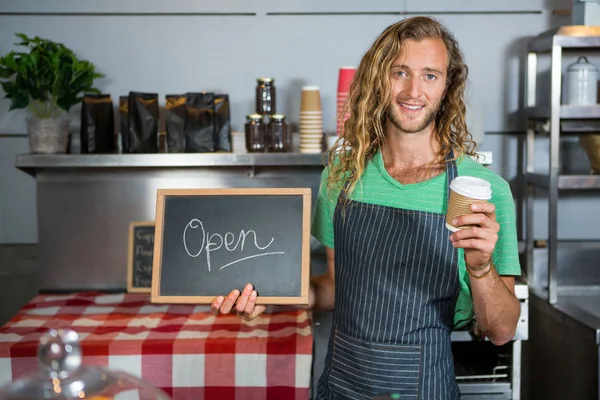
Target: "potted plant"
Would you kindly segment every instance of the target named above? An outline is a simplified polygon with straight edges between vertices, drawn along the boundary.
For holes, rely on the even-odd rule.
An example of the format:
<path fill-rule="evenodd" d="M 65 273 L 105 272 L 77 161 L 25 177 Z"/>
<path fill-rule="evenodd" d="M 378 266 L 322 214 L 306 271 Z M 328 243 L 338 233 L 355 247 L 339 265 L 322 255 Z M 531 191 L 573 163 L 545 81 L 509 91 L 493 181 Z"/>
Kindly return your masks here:
<path fill-rule="evenodd" d="M 105 76 L 96 71 L 95 65 L 88 61 L 78 59 L 74 52 L 62 44 L 38 37 L 30 38 L 20 32 L 15 35 L 22 41 L 14 44 L 27 48 L 26 52 L 12 51 L 0 58 L 0 84 L 11 101 L 9 110 L 28 108 L 33 116 L 27 119 L 27 129 L 31 153 L 65 153 L 68 145 L 70 121 L 67 114 L 71 107 L 81 102 L 83 95 L 89 93 L 100 93 L 93 85 L 94 80 Z"/>

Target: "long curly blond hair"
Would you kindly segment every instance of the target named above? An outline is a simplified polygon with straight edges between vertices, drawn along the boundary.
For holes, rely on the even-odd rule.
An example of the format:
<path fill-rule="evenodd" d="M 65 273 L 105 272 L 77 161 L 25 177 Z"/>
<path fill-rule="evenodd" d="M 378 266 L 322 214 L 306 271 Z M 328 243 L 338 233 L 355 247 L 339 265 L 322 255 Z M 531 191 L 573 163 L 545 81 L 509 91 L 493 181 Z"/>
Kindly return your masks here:
<path fill-rule="evenodd" d="M 398 22 L 386 28 L 363 57 L 356 72 L 348 97 L 339 117 L 350 111 L 349 119 L 344 123 L 340 137 L 329 153 L 329 177 L 327 183 L 328 189 L 342 189 L 345 182 L 349 181 L 346 195 L 353 191 L 368 162 L 385 141 L 385 129 L 386 115 L 391 94 L 390 68 L 404 47 L 403 43 L 408 39 L 419 41 L 427 39 L 442 39 L 448 52 L 449 63 L 447 73 L 446 94 L 440 104 L 439 111 L 435 118 L 436 138 L 440 146 L 436 163 L 442 163 L 451 149 L 456 159 L 465 155 L 474 155 L 475 142 L 468 131 L 465 118 L 466 112 L 464 93 L 469 70 L 463 61 L 463 57 L 455 38 L 441 23 L 430 17 L 413 17 Z"/>

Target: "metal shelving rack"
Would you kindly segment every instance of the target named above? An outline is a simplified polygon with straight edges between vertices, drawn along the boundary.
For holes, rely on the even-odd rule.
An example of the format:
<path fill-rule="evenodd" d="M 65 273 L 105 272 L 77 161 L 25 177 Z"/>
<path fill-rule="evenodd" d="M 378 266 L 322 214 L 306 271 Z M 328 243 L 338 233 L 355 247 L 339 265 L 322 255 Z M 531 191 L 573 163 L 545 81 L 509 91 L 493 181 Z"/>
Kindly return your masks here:
<path fill-rule="evenodd" d="M 533 277 L 533 250 L 534 246 L 533 229 L 533 194 L 535 186 L 548 189 L 549 206 L 548 211 L 548 257 L 547 261 L 548 299 L 549 304 L 556 304 L 558 298 L 557 263 L 557 252 L 559 244 L 557 236 L 557 215 L 559 192 L 564 191 L 600 190 L 600 176 L 586 175 L 559 175 L 559 148 L 561 135 L 580 135 L 600 132 L 600 104 L 589 106 L 574 106 L 561 104 L 562 63 L 563 52 L 575 50 L 585 50 L 600 49 L 600 27 L 568 26 L 541 34 L 530 41 L 526 67 L 526 77 L 525 110 L 528 122 L 526 141 L 525 169 L 522 181 L 526 202 L 525 234 L 526 267 L 528 278 Z M 538 57 L 542 53 L 550 53 L 551 61 L 551 79 L 550 106 L 536 105 L 536 92 Z M 546 126 L 549 134 L 550 145 L 549 156 L 549 175 L 534 172 L 534 139 L 540 126 Z"/>

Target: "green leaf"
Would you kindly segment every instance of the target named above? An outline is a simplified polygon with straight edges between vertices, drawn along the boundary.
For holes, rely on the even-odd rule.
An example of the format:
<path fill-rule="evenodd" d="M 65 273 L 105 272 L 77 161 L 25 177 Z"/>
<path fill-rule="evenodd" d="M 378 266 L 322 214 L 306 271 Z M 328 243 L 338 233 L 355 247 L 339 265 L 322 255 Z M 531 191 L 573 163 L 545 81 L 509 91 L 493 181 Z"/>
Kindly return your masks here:
<path fill-rule="evenodd" d="M 58 107 L 66 111 L 68 111 L 70 108 L 78 103 L 77 98 L 69 97 L 68 98 L 64 98 L 58 99 L 57 103 Z"/>
<path fill-rule="evenodd" d="M 24 41 L 28 42 L 30 39 L 27 37 L 28 36 L 22 33 L 15 33 L 15 37 L 16 36 Z"/>
<path fill-rule="evenodd" d="M 29 102 L 29 98 L 24 94 L 15 95 L 17 94 L 11 96 L 11 103 L 9 108 L 9 112 L 10 111 L 27 107 L 27 106 Z"/>
<path fill-rule="evenodd" d="M 14 71 L 11 70 L 7 68 L 0 66 L 0 78 L 9 79 L 14 75 Z"/>
<path fill-rule="evenodd" d="M 7 68 L 15 72 L 19 70 L 19 67 L 15 58 L 15 53 L 16 52 L 12 51 L 11 52 L 7 54 L 3 57 L 0 59 L 0 63 Z"/>
<path fill-rule="evenodd" d="M 18 88 L 15 83 L 10 81 L 5 81 L 7 82 L 1 82 L 0 84 L 2 87 L 2 88 L 7 95 L 11 95 L 17 92 Z"/>

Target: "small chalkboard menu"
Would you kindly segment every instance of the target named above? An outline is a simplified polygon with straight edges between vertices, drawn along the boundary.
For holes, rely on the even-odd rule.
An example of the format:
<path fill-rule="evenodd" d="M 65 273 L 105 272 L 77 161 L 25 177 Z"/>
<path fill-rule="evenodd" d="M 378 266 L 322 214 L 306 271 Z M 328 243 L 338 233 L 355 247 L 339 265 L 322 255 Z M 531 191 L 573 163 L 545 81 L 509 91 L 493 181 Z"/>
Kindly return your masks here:
<path fill-rule="evenodd" d="M 242 290 L 247 283 L 252 283 L 258 293 L 257 304 L 285 304 L 308 305 L 310 246 L 311 189 L 305 188 L 295 189 L 287 188 L 277 189 L 265 188 L 261 189 L 161 189 L 157 191 L 156 223 L 151 298 L 154 303 L 185 303 L 208 304 L 218 295 L 226 295 L 236 288 Z"/>
<path fill-rule="evenodd" d="M 143 222 L 131 222 L 129 228 L 128 264 L 127 279 L 127 292 L 151 293 L 153 256 L 154 250 L 154 237 L 155 225 L 154 221 L 145 221 Z"/>

